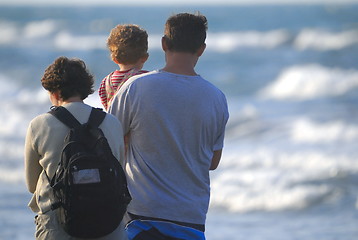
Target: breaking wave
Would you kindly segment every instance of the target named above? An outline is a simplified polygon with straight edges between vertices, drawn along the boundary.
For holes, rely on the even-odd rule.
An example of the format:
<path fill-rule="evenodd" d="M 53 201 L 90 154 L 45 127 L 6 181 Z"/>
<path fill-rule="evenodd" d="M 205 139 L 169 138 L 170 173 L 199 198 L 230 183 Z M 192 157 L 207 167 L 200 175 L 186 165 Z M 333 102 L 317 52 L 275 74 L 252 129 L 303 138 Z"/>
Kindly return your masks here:
<path fill-rule="evenodd" d="M 323 97 L 342 96 L 355 89 L 358 89 L 358 71 L 356 70 L 333 68 L 329 68 L 316 64 L 312 64 L 308 65 L 303 65 L 293 66 L 282 70 L 282 71 L 276 80 L 258 93 L 260 97 L 276 99 L 308 100 L 315 98 Z"/>

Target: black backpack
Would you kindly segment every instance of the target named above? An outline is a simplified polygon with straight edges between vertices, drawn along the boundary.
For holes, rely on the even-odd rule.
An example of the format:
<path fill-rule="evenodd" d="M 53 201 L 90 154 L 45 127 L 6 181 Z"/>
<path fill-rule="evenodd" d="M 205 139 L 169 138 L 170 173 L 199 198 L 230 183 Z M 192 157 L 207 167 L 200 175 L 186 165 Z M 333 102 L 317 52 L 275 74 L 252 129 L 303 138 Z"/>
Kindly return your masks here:
<path fill-rule="evenodd" d="M 55 117 L 70 128 L 69 132 L 64 141 L 64 145 L 60 161 L 55 174 L 51 180 L 49 179 L 54 195 L 52 203 L 52 210 L 56 209 L 58 218 L 65 231 L 71 236 L 81 238 L 95 238 L 104 236 L 114 231 L 120 223 L 131 199 L 127 186 L 125 174 L 119 162 L 113 155 L 107 140 L 99 126 L 107 114 L 100 109 L 92 108 L 88 122 L 84 124 L 80 124 L 74 116 L 64 107 L 53 107 L 50 112 Z"/>

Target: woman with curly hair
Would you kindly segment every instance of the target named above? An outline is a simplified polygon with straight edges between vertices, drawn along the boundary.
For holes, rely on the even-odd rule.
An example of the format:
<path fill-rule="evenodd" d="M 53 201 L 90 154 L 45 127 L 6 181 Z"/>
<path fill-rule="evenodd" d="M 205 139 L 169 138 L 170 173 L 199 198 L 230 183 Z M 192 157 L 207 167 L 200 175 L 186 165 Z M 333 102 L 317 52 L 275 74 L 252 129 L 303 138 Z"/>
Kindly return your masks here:
<path fill-rule="evenodd" d="M 29 205 L 32 211 L 37 214 L 35 218 L 36 230 L 35 239 L 76 239 L 67 234 L 57 220 L 56 211 L 51 209 L 52 204 L 50 199 L 52 192 L 49 180 L 46 174 L 53 177 L 60 159 L 64 139 L 70 129 L 48 112 L 36 117 L 30 122 L 27 133 L 25 143 L 25 171 L 27 188 L 33 195 Z M 54 106 L 63 106 L 82 124 L 88 121 L 92 107 L 82 102 L 86 97 L 94 92 L 93 87 L 94 81 L 93 77 L 88 71 L 84 62 L 78 59 L 69 59 L 65 57 L 59 57 L 52 64 L 48 66 L 41 80 L 42 86 L 48 91 L 51 102 Z M 124 146 L 122 138 L 117 135 L 122 133 L 122 128 L 120 122 L 113 116 L 108 113 L 99 127 L 103 132 L 109 143 L 113 154 L 119 161 L 123 161 Z M 98 239 L 126 239 L 122 223 L 113 233 Z"/>

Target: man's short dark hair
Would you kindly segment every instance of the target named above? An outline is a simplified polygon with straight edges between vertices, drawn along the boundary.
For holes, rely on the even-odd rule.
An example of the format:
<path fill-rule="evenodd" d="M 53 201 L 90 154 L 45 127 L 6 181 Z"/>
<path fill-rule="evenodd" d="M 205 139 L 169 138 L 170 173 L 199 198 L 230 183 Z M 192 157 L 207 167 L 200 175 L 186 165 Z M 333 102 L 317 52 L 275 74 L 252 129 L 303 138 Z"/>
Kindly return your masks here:
<path fill-rule="evenodd" d="M 193 14 L 185 13 L 181 13 L 171 16 L 166 22 L 165 27 L 164 38 L 166 42 L 169 51 L 180 52 L 185 52 L 194 53 L 205 43 L 207 27 L 207 18 L 199 13 Z"/>

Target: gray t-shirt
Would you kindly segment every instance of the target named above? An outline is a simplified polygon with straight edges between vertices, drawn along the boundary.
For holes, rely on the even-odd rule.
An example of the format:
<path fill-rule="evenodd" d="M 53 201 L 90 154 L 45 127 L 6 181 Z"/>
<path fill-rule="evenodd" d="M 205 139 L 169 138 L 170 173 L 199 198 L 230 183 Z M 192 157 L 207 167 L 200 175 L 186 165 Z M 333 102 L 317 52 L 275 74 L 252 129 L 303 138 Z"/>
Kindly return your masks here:
<path fill-rule="evenodd" d="M 220 90 L 200 76 L 190 76 L 174 74 L 158 70 L 130 78 L 119 90 L 112 103 L 109 112 L 118 117 L 122 124 L 124 133 L 129 133 L 129 147 L 126 158 L 125 168 L 128 178 L 128 185 L 133 199 L 128 208 L 129 212 L 138 215 L 204 225 L 209 203 L 210 193 L 210 185 L 209 172 L 213 151 L 222 149 L 225 127 L 229 115 L 225 96 Z"/>

